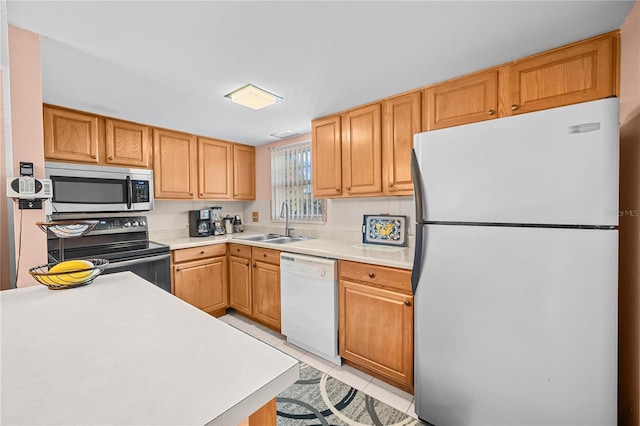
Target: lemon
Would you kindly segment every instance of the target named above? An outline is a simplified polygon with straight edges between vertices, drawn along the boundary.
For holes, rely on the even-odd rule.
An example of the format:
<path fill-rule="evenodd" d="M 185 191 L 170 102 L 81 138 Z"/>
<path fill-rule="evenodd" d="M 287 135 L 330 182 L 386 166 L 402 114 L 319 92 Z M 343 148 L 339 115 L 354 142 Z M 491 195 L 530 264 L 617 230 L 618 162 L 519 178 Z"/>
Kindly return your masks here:
<path fill-rule="evenodd" d="M 84 260 L 71 260 L 59 263 L 50 268 L 48 272 L 56 275 L 41 276 L 42 281 L 50 281 L 52 282 L 42 282 L 48 284 L 70 285 L 79 283 L 86 280 L 97 271 L 89 269 L 94 267 L 92 262 Z M 79 271 L 77 272 L 63 273 L 69 271 Z"/>

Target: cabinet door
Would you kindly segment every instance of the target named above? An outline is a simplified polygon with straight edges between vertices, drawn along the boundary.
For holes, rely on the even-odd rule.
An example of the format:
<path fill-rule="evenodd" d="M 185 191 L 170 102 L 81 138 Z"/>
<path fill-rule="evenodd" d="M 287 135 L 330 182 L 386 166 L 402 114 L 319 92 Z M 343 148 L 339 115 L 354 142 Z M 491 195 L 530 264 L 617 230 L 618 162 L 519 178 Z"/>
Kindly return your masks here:
<path fill-rule="evenodd" d="M 145 168 L 150 168 L 150 153 L 151 149 L 150 134 L 150 130 L 148 126 L 107 118 L 105 121 L 105 135 L 106 163 L 110 165 L 121 165 Z"/>
<path fill-rule="evenodd" d="M 343 167 L 343 189 L 345 195 L 370 194 L 381 193 L 382 189 L 381 138 L 381 105 L 377 103 L 350 111 L 344 114 L 342 120 L 343 130 L 342 145 Z"/>
<path fill-rule="evenodd" d="M 280 332 L 281 324 L 280 268 L 276 265 L 253 260 L 253 317 L 264 324 L 277 331 Z"/>
<path fill-rule="evenodd" d="M 198 138 L 198 179 L 199 197 L 207 199 L 232 199 L 233 177 L 233 145 L 227 142 L 205 138 Z"/>
<path fill-rule="evenodd" d="M 99 142 L 98 116 L 44 106 L 43 111 L 44 138 L 45 158 L 49 160 L 61 160 L 88 163 L 99 163 L 99 157 L 98 152 Z"/>
<path fill-rule="evenodd" d="M 218 310 L 225 309 L 228 305 L 228 287 L 227 278 L 226 257 L 217 257 L 204 260 L 179 264 L 174 265 L 174 292 L 176 296 L 198 308 L 210 313 Z"/>
<path fill-rule="evenodd" d="M 251 289 L 252 269 L 250 259 L 233 256 L 229 256 L 230 294 L 230 307 L 235 308 L 237 311 L 249 316 L 252 314 L 252 298 Z"/>
<path fill-rule="evenodd" d="M 616 56 L 618 37 L 609 35 L 608 37 L 578 44 L 522 60 L 509 67 L 509 105 L 511 114 L 518 114 L 604 98 L 617 94 L 616 80 L 617 68 Z"/>
<path fill-rule="evenodd" d="M 196 137 L 188 134 L 159 129 L 153 129 L 154 161 L 153 167 L 154 175 L 155 197 L 173 199 L 194 199 L 196 188 L 197 146 Z"/>
<path fill-rule="evenodd" d="M 255 191 L 255 147 L 251 146 L 233 144 L 233 198 L 236 200 L 254 200 L 256 196 Z"/>
<path fill-rule="evenodd" d="M 317 198 L 329 198 L 338 196 L 342 194 L 342 169 L 341 124 L 341 119 L 339 115 L 312 121 L 312 175 L 313 195 Z"/>
<path fill-rule="evenodd" d="M 495 70 L 460 78 L 430 87 L 424 90 L 423 107 L 423 127 L 425 131 L 460 125 L 492 119 L 497 117 L 498 103 L 498 71 Z"/>
<path fill-rule="evenodd" d="M 388 99 L 383 102 L 383 147 L 382 158 L 384 186 L 384 191 L 392 195 L 411 195 L 413 190 L 411 171 L 411 154 L 413 146 L 413 134 L 421 132 L 421 92 L 416 92 Z"/>
<path fill-rule="evenodd" d="M 339 323 L 340 355 L 345 358 L 408 386 L 413 385 L 413 297 L 349 281 L 339 280 Z"/>

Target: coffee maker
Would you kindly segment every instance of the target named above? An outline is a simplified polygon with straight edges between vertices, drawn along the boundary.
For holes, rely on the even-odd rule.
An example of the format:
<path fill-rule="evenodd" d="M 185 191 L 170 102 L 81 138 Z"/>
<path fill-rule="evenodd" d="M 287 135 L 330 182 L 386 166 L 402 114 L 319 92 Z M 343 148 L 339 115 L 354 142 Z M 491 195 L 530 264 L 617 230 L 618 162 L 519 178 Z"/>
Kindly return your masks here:
<path fill-rule="evenodd" d="M 189 237 L 204 237 L 212 235 L 211 218 L 210 214 L 210 210 L 206 209 L 201 210 L 189 210 Z"/>
<path fill-rule="evenodd" d="M 211 214 L 211 235 L 224 235 L 226 232 L 223 221 L 222 214 L 222 207 L 214 207 L 216 206 L 210 208 Z"/>

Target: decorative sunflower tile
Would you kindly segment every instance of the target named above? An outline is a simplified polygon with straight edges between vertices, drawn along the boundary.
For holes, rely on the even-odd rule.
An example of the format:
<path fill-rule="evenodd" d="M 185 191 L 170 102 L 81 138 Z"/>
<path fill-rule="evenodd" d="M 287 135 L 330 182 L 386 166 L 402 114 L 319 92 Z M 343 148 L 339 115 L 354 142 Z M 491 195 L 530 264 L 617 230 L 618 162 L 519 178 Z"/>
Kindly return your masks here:
<path fill-rule="evenodd" d="M 364 220 L 362 229 L 363 235 L 363 243 L 390 245 L 403 247 L 407 245 L 406 233 L 406 216 L 369 215 L 364 215 Z"/>

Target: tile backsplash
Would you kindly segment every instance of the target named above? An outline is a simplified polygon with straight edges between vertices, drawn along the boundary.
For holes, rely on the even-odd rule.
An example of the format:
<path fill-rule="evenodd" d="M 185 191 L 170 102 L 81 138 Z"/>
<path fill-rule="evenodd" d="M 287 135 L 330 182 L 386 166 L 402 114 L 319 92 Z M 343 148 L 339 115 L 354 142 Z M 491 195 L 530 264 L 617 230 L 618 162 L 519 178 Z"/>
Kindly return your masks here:
<path fill-rule="evenodd" d="M 408 236 L 408 245 L 413 247 L 414 219 L 413 197 L 373 197 L 327 200 L 327 223 L 291 222 L 294 229 L 291 234 L 345 241 L 362 242 L 361 228 L 364 214 L 383 214 L 407 216 Z M 271 220 L 271 200 L 249 201 L 245 202 L 183 201 L 156 200 L 154 210 L 147 213 L 150 233 L 152 237 L 161 238 L 184 237 L 188 236 L 188 211 L 220 206 L 224 215 L 241 215 L 246 231 L 284 233 L 284 220 Z M 259 212 L 259 222 L 252 222 L 252 212 Z"/>

